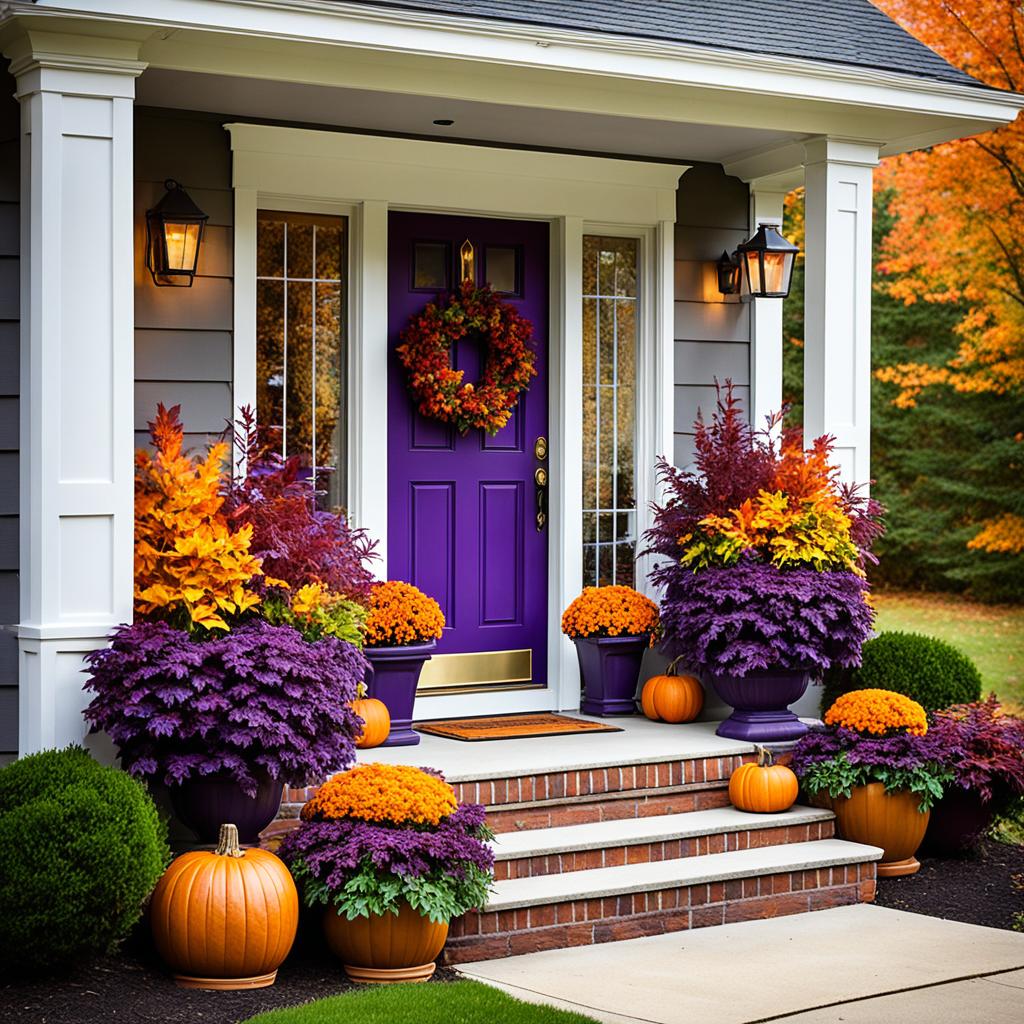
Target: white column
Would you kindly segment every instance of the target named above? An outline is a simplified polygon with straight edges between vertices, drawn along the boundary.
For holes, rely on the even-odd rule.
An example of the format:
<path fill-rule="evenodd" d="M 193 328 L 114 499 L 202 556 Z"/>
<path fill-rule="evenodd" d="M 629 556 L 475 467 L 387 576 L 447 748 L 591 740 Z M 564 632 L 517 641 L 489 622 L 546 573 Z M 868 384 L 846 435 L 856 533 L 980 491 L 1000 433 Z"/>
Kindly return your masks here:
<path fill-rule="evenodd" d="M 751 425 L 758 430 L 764 428 L 767 417 L 779 411 L 783 400 L 783 300 L 762 298 L 751 302 L 751 355 L 750 359 L 751 409 Z M 782 230 L 785 191 L 780 191 L 777 186 L 761 184 L 755 179 L 750 184 L 750 233 L 753 234 L 761 223 L 770 223 Z"/>
<path fill-rule="evenodd" d="M 22 111 L 20 566 L 20 754 L 84 740 L 82 653 L 103 645 L 112 627 L 133 618 L 133 82 L 145 65 L 128 59 L 21 52 L 10 54 Z"/>
<path fill-rule="evenodd" d="M 870 478 L 870 380 L 872 241 L 872 170 L 878 161 L 878 145 L 819 137 L 805 144 L 806 224 L 804 426 L 807 440 L 828 433 L 836 438 L 836 458 L 844 480 L 867 484 Z"/>

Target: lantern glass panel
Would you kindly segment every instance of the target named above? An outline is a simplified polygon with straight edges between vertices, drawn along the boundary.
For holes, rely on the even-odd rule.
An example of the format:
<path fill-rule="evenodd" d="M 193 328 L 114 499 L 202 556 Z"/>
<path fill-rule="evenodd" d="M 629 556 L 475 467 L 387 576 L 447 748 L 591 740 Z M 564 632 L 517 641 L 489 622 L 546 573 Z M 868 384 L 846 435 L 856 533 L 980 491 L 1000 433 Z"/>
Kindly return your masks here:
<path fill-rule="evenodd" d="M 194 273 L 196 269 L 199 243 L 202 227 L 200 223 L 187 223 L 168 221 L 163 224 L 168 273 Z"/>
<path fill-rule="evenodd" d="M 787 292 L 793 257 L 793 253 L 775 252 L 765 252 L 764 257 L 764 276 L 765 292 L 770 295 L 781 295 Z"/>

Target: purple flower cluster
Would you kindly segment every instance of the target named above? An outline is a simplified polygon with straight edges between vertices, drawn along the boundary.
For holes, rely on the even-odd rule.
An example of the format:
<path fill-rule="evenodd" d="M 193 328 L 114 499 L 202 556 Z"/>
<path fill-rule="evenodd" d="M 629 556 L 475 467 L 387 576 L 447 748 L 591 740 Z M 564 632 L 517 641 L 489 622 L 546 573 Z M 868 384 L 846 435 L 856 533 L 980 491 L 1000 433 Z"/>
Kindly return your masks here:
<path fill-rule="evenodd" d="M 309 643 L 293 628 L 255 620 L 228 633 L 199 641 L 161 621 L 120 627 L 113 633 L 111 646 L 86 655 L 90 678 L 84 687 L 96 694 L 84 714 L 94 731 L 107 731 L 119 749 L 123 766 L 134 775 L 156 777 L 168 785 L 216 773 L 229 773 L 250 796 L 256 793 L 256 773 L 265 772 L 289 785 L 312 785 L 327 773 L 349 767 L 355 756 L 353 739 L 363 726 L 350 706 L 368 665 L 360 650 L 331 636 Z"/>
<path fill-rule="evenodd" d="M 831 761 L 843 753 L 851 765 L 868 769 L 881 768 L 900 770 L 911 770 L 927 764 L 948 764 L 953 755 L 943 738 L 936 736 L 931 729 L 923 736 L 902 733 L 886 737 L 868 737 L 847 729 L 838 728 L 807 733 L 793 750 L 791 766 L 798 776 L 804 776 L 812 766 Z"/>
<path fill-rule="evenodd" d="M 873 615 L 866 601 L 867 582 L 855 573 L 843 571 L 821 572 L 811 569 L 782 569 L 749 560 L 734 567 L 694 572 L 674 563 L 661 563 L 651 574 L 652 581 L 665 589 L 660 618 L 674 655 L 680 655 L 692 669 L 742 676 L 759 669 L 826 669 L 833 665 L 848 666 L 859 664 L 861 644 L 870 636 Z"/>
<path fill-rule="evenodd" d="M 302 860 L 309 875 L 334 892 L 340 891 L 351 876 L 361 867 L 373 867 L 379 874 L 418 878 L 435 875 L 461 879 L 468 878 L 473 870 L 490 873 L 494 862 L 493 850 L 483 839 L 484 809 L 481 805 L 464 804 L 435 827 L 422 830 L 406 826 L 398 827 L 350 819 L 334 821 L 305 822 L 286 836 L 278 853 L 290 866 Z"/>

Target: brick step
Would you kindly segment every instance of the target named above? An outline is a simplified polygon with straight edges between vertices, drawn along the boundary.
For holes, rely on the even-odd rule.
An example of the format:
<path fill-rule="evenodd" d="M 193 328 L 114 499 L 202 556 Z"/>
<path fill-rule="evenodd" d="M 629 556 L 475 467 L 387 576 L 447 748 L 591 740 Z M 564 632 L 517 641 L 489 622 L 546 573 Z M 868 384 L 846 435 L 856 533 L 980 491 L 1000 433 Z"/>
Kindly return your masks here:
<path fill-rule="evenodd" d="M 495 878 L 502 880 L 668 860 L 830 838 L 834 837 L 834 815 L 828 811 L 800 806 L 778 814 L 753 814 L 725 807 L 692 812 L 609 820 L 499 834 L 495 842 Z"/>
<path fill-rule="evenodd" d="M 650 863 L 598 868 L 497 882 L 487 907 L 453 921 L 444 956 L 450 964 L 493 959 L 535 951 L 598 943 L 752 919 L 805 912 L 874 899 L 875 862 L 883 852 L 876 848 L 830 838 L 809 842 L 725 852 Z"/>
<path fill-rule="evenodd" d="M 653 795 L 659 798 L 725 788 L 732 773 L 740 764 L 756 759 L 754 754 L 746 752 L 719 756 L 692 756 L 669 760 L 612 760 L 575 765 L 565 769 L 518 774 L 509 770 L 488 777 L 462 776 L 449 778 L 459 802 L 481 803 L 487 806 L 493 827 L 503 830 L 505 822 L 518 820 L 534 810 L 539 811 L 535 824 L 511 827 L 545 827 L 600 819 L 600 815 L 580 812 L 563 820 L 555 820 L 544 814 L 549 808 L 599 803 L 615 799 L 644 803 Z M 285 788 L 281 814 L 283 818 L 296 818 L 303 803 L 315 793 L 317 786 L 303 788 Z M 675 812 L 721 806 L 726 802 L 719 798 L 687 800 L 671 809 Z M 638 816 L 621 809 L 618 817 Z M 670 813 L 666 809 L 651 813 Z"/>

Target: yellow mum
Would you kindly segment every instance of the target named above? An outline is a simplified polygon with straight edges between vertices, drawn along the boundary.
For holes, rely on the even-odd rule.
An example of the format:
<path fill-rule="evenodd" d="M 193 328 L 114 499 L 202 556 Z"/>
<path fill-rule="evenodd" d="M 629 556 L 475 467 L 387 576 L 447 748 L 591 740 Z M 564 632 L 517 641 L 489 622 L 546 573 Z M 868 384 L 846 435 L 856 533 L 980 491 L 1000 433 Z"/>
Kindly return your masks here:
<path fill-rule="evenodd" d="M 319 788 L 315 796 L 304 805 L 301 814 L 303 820 L 334 820 L 352 818 L 373 822 L 388 822 L 399 825 L 410 823 L 436 825 L 456 810 L 457 802 L 452 787 L 439 777 L 417 767 L 374 763 L 360 766 L 334 776 Z"/>
<path fill-rule="evenodd" d="M 826 725 L 841 727 L 852 731 L 874 735 L 883 735 L 899 731 L 919 736 L 925 735 L 928 729 L 926 712 L 920 704 L 902 694 L 882 689 L 864 689 L 849 692 L 839 697 L 828 710 L 824 719 Z"/>

